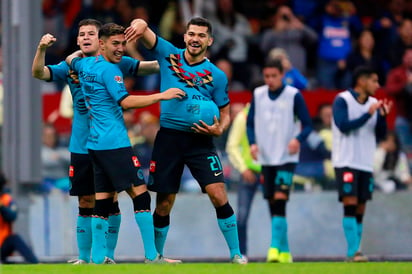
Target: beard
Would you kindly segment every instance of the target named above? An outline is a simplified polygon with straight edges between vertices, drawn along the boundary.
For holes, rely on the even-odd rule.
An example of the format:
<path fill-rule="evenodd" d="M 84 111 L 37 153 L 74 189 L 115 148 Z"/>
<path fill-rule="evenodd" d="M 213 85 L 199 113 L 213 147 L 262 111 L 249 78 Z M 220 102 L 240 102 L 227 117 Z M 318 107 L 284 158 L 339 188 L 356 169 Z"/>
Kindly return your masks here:
<path fill-rule="evenodd" d="M 196 48 L 196 50 L 192 50 L 194 49 L 189 46 L 191 45 L 187 45 L 186 47 L 187 51 L 188 52 L 190 56 L 195 57 L 201 56 L 205 54 L 206 50 L 206 48 Z"/>

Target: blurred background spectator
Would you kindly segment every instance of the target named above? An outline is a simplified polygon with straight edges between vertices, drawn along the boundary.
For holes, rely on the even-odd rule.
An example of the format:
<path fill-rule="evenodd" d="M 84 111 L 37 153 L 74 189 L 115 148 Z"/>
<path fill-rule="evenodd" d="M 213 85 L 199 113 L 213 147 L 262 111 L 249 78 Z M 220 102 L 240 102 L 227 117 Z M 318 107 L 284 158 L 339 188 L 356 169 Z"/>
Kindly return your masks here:
<path fill-rule="evenodd" d="M 245 85 L 241 82 L 237 80 L 233 79 L 233 66 L 231 62 L 229 60 L 225 59 L 218 59 L 215 63 L 215 65 L 223 71 L 226 75 L 228 79 L 228 90 L 233 92 L 240 91 L 245 91 L 247 90 Z"/>
<path fill-rule="evenodd" d="M 397 61 L 400 63 L 395 64 L 396 60 L 390 60 L 389 53 L 392 47 L 399 39 L 399 34 L 398 29 L 405 17 L 405 0 L 391 0 L 386 2 L 386 7 L 377 15 L 372 24 L 371 28 L 376 38 L 376 45 L 377 51 L 380 55 L 385 56 L 385 60 L 392 61 L 390 66 L 395 66 L 400 64 L 401 60 L 399 58 Z M 404 52 L 401 53 L 401 57 Z"/>
<path fill-rule="evenodd" d="M 395 124 L 395 130 L 400 140 L 400 142 L 407 156 L 410 168 L 412 168 L 412 111 L 411 113 L 412 105 L 412 49 L 408 49 L 404 51 L 403 59 L 403 63 L 389 71 L 387 76 L 386 87 L 385 89 L 388 95 L 392 97 L 395 103 L 394 108 L 397 113 Z"/>
<path fill-rule="evenodd" d="M 280 48 L 274 48 L 272 49 L 271 49 L 268 55 L 269 60 L 270 59 L 279 59 L 282 63 L 284 70 L 284 75 L 283 80 L 284 84 L 290 85 L 300 90 L 305 90 L 308 86 L 308 81 L 304 75 L 296 68 L 293 66 L 290 60 L 289 56 L 284 49 Z"/>
<path fill-rule="evenodd" d="M 350 76 L 347 71 L 346 64 L 346 59 L 352 49 L 352 43 L 354 38 L 356 38 L 361 31 L 363 26 L 356 12 L 356 8 L 350 0 L 331 0 L 326 4 L 324 12 L 316 26 L 319 34 L 319 44 L 317 53 L 318 57 L 317 62 L 317 78 L 319 86 L 328 89 L 344 89 L 350 86 Z"/>
<path fill-rule="evenodd" d="M 320 189 L 328 190 L 335 189 L 334 180 L 334 171 L 331 162 L 332 136 L 331 126 L 332 116 L 332 105 L 327 103 L 319 105 L 317 114 L 313 119 L 313 127 L 314 129 L 305 141 L 301 145 L 301 149 L 299 157 L 299 161 L 296 167 L 294 181 L 299 184 L 303 185 L 305 190 Z"/>
<path fill-rule="evenodd" d="M 294 15 L 290 7 L 283 5 L 278 7 L 273 16 L 273 27 L 264 31 L 262 35 L 261 48 L 265 57 L 269 57 L 270 51 L 274 48 L 281 48 L 285 50 L 293 66 L 304 75 L 307 75 L 307 67 L 306 63 L 307 59 L 307 49 L 312 47 L 317 42 L 318 36 L 316 32 L 307 26 Z"/>
<path fill-rule="evenodd" d="M 389 68 L 389 66 L 385 64 L 384 60 L 379 56 L 375 50 L 375 40 L 373 35 L 370 30 L 364 29 L 360 34 L 356 42 L 357 42 L 352 52 L 348 56 L 346 60 L 346 66 L 351 79 L 352 77 L 352 72 L 356 67 L 361 66 L 368 66 L 373 68 L 378 74 L 380 84 L 383 85 L 386 77 L 386 73 Z"/>
<path fill-rule="evenodd" d="M 70 186 L 68 175 L 69 171 L 70 159 L 70 153 L 67 146 L 62 146 L 59 142 L 59 135 L 55 127 L 51 124 L 45 124 L 43 127 L 42 146 L 41 150 L 42 170 L 41 174 L 43 178 L 43 190 L 47 192 L 55 188 L 59 189 L 63 191 L 68 191 Z"/>
<path fill-rule="evenodd" d="M 137 124 L 137 129 L 138 137 L 133 144 L 133 148 L 138 158 L 145 175 L 146 180 L 149 174 L 150 161 L 151 159 L 153 148 L 156 135 L 160 127 L 159 118 L 151 113 L 147 111 L 143 111 L 139 116 L 139 120 Z"/>
<path fill-rule="evenodd" d="M 402 63 L 402 57 L 406 49 L 411 48 L 412 46 L 412 19 L 406 18 L 401 21 L 395 41 L 391 45 L 388 51 L 388 60 L 391 67 L 396 67 Z"/>
<path fill-rule="evenodd" d="M 209 18 L 213 26 L 214 38 L 214 43 L 210 49 L 211 59 L 215 60 L 223 58 L 229 60 L 233 65 L 233 79 L 242 82 L 245 86 L 249 85 L 251 71 L 248 62 L 248 40 L 252 34 L 252 30 L 248 20 L 245 16 L 235 10 L 233 4 L 233 0 L 216 0 L 216 13 Z"/>
<path fill-rule="evenodd" d="M 374 176 L 375 184 L 381 192 L 391 193 L 397 190 L 405 190 L 412 182 L 412 178 L 410 172 L 406 155 L 402 150 L 399 139 L 395 132 L 389 132 L 384 140 L 381 141 L 375 153 L 374 160 Z"/>

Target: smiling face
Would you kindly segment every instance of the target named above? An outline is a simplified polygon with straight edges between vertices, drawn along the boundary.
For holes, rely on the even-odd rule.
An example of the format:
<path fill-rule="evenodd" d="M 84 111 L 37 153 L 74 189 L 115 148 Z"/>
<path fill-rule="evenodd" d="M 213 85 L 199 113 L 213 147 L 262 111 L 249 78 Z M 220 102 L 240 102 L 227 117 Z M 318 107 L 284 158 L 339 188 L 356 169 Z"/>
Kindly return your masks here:
<path fill-rule="evenodd" d="M 100 50 L 104 58 L 108 61 L 112 63 L 119 63 L 126 49 L 126 40 L 124 34 L 118 34 L 108 37 L 104 37 L 99 41 L 100 43 Z"/>
<path fill-rule="evenodd" d="M 208 32 L 208 27 L 195 25 L 190 25 L 184 35 L 184 39 L 186 46 L 186 51 L 185 55 L 188 59 L 192 59 L 199 60 L 203 59 L 206 53 L 208 47 L 213 43 L 213 39 Z"/>
<path fill-rule="evenodd" d="M 98 30 L 96 26 L 94 25 L 84 25 L 79 28 L 79 30 L 77 38 L 77 44 L 80 48 L 85 56 L 92 56 L 97 55 L 99 48 Z"/>

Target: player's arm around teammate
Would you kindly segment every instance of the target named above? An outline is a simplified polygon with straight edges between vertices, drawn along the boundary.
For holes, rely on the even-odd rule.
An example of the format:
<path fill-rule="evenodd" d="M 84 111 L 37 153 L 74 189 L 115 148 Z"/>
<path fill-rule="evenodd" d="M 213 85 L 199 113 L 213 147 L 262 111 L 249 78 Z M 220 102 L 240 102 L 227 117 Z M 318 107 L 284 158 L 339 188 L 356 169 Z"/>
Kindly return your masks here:
<path fill-rule="evenodd" d="M 212 26 L 206 18 L 192 18 L 188 23 L 184 35 L 185 48 L 178 48 L 154 33 L 143 19 L 135 19 L 125 31 L 126 39 L 130 41 L 139 40 L 147 49 L 151 50 L 160 64 L 161 86 L 174 87 L 181 87 L 189 95 L 181 104 L 163 103 L 161 110 L 161 127 L 156 139 L 161 140 L 155 143 L 152 160 L 150 190 L 157 192 L 156 207 L 154 215 L 157 242 L 159 242 L 159 249 L 162 253 L 170 223 L 170 215 L 180 184 L 180 178 L 184 163 L 188 166 L 203 191 L 207 193 L 216 211 L 219 226 L 229 246 L 231 261 L 235 263 L 247 263 L 239 251 L 236 219 L 233 210 L 228 201 L 221 164 L 212 141 L 212 136 L 219 136 L 226 130 L 230 122 L 229 115 L 230 102 L 227 93 L 227 76 L 206 58 L 207 48 L 213 44 Z M 183 143 L 182 138 L 195 145 L 186 147 L 180 146 L 172 152 L 163 150 L 166 143 L 172 144 L 172 139 Z M 212 113 L 218 117 L 204 115 Z"/>

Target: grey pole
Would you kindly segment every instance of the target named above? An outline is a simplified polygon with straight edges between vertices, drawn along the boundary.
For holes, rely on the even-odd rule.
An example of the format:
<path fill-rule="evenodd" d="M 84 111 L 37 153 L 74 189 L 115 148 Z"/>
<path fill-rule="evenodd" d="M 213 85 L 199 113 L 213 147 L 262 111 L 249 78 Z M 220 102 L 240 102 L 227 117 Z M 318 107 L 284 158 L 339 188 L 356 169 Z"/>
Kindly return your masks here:
<path fill-rule="evenodd" d="M 2 128 L 2 168 L 11 185 L 12 191 L 19 207 L 19 216 L 14 228 L 30 245 L 29 224 L 30 190 L 41 182 L 41 158 L 40 154 L 41 144 L 42 107 L 39 81 L 32 78 L 31 73 L 31 64 L 43 27 L 43 21 L 41 11 L 41 0 L 1 0 L 2 30 L 3 70 L 4 97 L 3 102 L 4 120 Z"/>
<path fill-rule="evenodd" d="M 2 168 L 12 184 L 13 193 L 20 192 L 22 186 L 41 182 L 41 160 L 40 156 L 41 138 L 41 117 L 42 109 L 40 87 L 40 82 L 31 76 L 31 66 L 37 44 L 43 28 L 43 22 L 41 12 L 41 0 L 2 0 L 2 16 L 3 32 L 2 43 L 4 64 L 3 71 L 4 99 L 4 115 L 2 151 Z"/>

